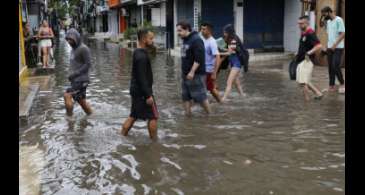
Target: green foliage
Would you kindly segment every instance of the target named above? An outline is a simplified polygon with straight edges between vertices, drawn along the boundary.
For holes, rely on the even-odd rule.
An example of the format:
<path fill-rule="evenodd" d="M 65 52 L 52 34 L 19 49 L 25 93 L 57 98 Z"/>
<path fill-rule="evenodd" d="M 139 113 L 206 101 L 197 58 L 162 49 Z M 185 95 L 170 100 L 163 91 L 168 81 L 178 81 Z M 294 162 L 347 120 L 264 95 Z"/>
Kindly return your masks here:
<path fill-rule="evenodd" d="M 131 36 L 135 35 L 136 37 L 138 29 L 145 28 L 143 29 L 147 29 L 155 33 L 159 32 L 158 31 L 156 27 L 152 26 L 152 23 L 148 21 L 144 21 L 143 26 L 143 28 L 140 24 L 137 28 L 135 27 L 131 27 L 127 28 L 125 32 L 124 33 L 124 37 L 127 39 L 131 39 Z"/>

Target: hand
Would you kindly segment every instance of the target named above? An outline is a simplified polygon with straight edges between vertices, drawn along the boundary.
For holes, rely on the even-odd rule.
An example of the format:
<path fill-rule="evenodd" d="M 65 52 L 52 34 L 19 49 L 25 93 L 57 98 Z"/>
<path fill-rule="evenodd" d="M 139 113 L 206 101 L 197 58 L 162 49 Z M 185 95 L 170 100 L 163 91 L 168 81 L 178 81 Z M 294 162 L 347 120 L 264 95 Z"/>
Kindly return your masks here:
<path fill-rule="evenodd" d="M 69 81 L 71 81 L 75 78 L 74 77 L 73 75 L 69 75 L 68 78 Z"/>
<path fill-rule="evenodd" d="M 151 106 L 152 106 L 154 102 L 153 101 L 153 97 L 151 96 L 150 95 L 148 99 L 147 97 L 146 103 Z"/>
<path fill-rule="evenodd" d="M 333 51 L 337 48 L 336 47 L 334 44 L 330 49 Z"/>
<path fill-rule="evenodd" d="M 187 78 L 188 80 L 192 80 L 194 77 L 194 72 L 189 72 L 189 75 L 188 73 Z"/>

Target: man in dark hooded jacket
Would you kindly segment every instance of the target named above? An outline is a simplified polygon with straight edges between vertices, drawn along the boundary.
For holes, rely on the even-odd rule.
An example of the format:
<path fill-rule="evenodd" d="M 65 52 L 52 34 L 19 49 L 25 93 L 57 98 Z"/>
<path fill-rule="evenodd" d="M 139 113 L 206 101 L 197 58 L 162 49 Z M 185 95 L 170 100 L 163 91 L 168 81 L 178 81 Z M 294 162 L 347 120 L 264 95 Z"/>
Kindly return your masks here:
<path fill-rule="evenodd" d="M 68 79 L 71 83 L 71 87 L 67 89 L 64 94 L 64 98 L 66 110 L 67 115 L 71 116 L 73 112 L 73 104 L 74 104 L 73 100 L 79 103 L 82 108 L 87 115 L 89 115 L 92 113 L 92 109 L 86 101 L 86 89 L 89 83 L 89 71 L 91 64 L 91 54 L 89 49 L 86 45 L 82 43 L 80 35 L 78 31 L 73 28 L 70 28 L 66 35 L 66 40 L 72 48 L 70 60 L 70 66 L 69 70 L 70 72 Z"/>

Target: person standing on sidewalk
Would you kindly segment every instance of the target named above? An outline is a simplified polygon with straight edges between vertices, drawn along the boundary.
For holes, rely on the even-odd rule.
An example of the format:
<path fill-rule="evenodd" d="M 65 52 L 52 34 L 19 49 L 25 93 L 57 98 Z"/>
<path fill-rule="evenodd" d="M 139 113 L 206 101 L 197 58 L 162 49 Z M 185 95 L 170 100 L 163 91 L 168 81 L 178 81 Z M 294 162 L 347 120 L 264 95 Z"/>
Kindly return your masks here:
<path fill-rule="evenodd" d="M 209 102 L 207 97 L 207 93 L 205 84 L 206 82 L 205 59 L 205 48 L 203 40 L 200 37 L 198 32 L 194 31 L 193 32 L 189 23 L 184 21 L 180 21 L 182 22 L 177 23 L 177 33 L 179 37 L 183 39 L 183 44 L 181 49 L 182 73 L 182 97 L 184 105 L 185 113 L 189 117 L 191 114 L 192 100 L 200 104 L 204 109 L 207 114 L 211 113 Z"/>
<path fill-rule="evenodd" d="M 54 34 L 51 28 L 50 28 L 47 20 L 43 20 L 37 36 L 37 37 L 40 41 L 39 42 L 39 46 L 42 52 L 43 68 L 47 68 L 49 64 L 49 57 L 50 51 L 52 48 L 52 39 L 54 38 Z"/>
<path fill-rule="evenodd" d="M 92 114 L 92 110 L 90 106 L 86 101 L 86 89 L 89 83 L 89 70 L 91 66 L 91 54 L 89 49 L 86 45 L 82 43 L 80 33 L 76 30 L 71 27 L 67 33 L 65 38 L 72 48 L 70 60 L 70 73 L 68 79 L 71 83 L 71 87 L 67 89 L 64 94 L 64 98 L 67 116 L 72 116 L 73 112 L 73 107 L 74 103 L 73 100 L 79 103 L 79 104 L 87 115 Z"/>
<path fill-rule="evenodd" d="M 299 64 L 304 60 L 307 55 L 312 62 L 313 63 L 314 62 L 315 54 L 315 52 L 321 50 L 322 46 L 320 42 L 313 29 L 310 27 L 309 22 L 309 17 L 307 16 L 301 16 L 298 21 L 298 24 L 301 31 L 301 35 L 299 43 L 299 48 L 297 54 L 295 58 L 296 59 L 296 63 Z M 310 90 L 314 92 L 316 94 L 315 99 L 320 99 L 324 96 L 316 86 L 309 82 L 309 83 L 302 84 L 303 90 L 306 100 L 309 100 L 309 96 L 308 91 Z"/>
<path fill-rule="evenodd" d="M 134 50 L 133 55 L 132 74 L 130 88 L 130 93 L 132 101 L 131 111 L 130 115 L 123 125 L 121 131 L 122 135 L 127 136 L 129 131 L 132 127 L 135 121 L 139 119 L 145 120 L 148 119 L 148 128 L 149 134 L 151 139 L 157 139 L 157 125 L 158 113 L 152 90 L 153 80 L 153 75 L 150 60 L 146 49 L 154 45 L 153 44 L 154 35 L 152 31 L 145 29 L 141 29 L 137 31 L 138 44 L 138 48 Z"/>
<path fill-rule="evenodd" d="M 343 20 L 341 17 L 335 15 L 330 7 L 326 5 L 321 11 L 323 16 L 327 22 L 327 28 L 328 40 L 327 49 L 323 49 L 327 54 L 328 59 L 329 77 L 329 91 L 333 92 L 336 90 L 335 85 L 336 76 L 339 81 L 341 85 L 339 89 L 338 88 L 339 93 L 345 93 L 345 81 L 344 81 L 340 66 L 341 64 L 341 59 L 343 54 L 344 48 L 345 28 Z"/>
<path fill-rule="evenodd" d="M 202 23 L 201 26 L 201 32 L 205 47 L 205 67 L 207 75 L 206 82 L 207 88 L 210 92 L 217 102 L 221 103 L 221 98 L 219 94 L 219 92 L 216 87 L 216 82 L 217 74 L 219 67 L 219 62 L 220 58 L 218 48 L 216 41 L 212 35 L 213 30 L 213 26 L 209 23 Z"/>

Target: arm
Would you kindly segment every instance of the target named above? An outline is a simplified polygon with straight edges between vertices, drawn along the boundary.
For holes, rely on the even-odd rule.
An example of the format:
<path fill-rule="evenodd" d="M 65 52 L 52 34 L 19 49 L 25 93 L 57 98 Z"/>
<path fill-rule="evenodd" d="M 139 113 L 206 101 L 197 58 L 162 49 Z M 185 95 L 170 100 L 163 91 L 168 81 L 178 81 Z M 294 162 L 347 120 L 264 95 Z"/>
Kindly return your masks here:
<path fill-rule="evenodd" d="M 83 67 L 82 65 L 78 70 L 77 70 L 74 72 L 69 76 L 69 80 L 72 80 L 77 77 L 87 72 L 89 69 L 91 65 L 91 56 L 90 52 L 88 48 L 84 48 L 84 49 L 81 53 L 82 57 L 84 61 Z"/>
<path fill-rule="evenodd" d="M 216 75 L 218 71 L 221 64 L 220 60 L 221 60 L 219 55 L 218 53 L 215 57 L 215 67 L 214 65 L 215 68 L 213 74 L 213 78 L 216 79 Z"/>
<path fill-rule="evenodd" d="M 195 42 L 197 43 L 193 45 L 193 49 L 194 61 L 193 65 L 188 75 L 187 74 L 187 79 L 192 80 L 194 76 L 196 71 L 200 65 L 205 63 L 204 56 L 205 58 L 205 49 L 204 44 L 202 40 L 198 41 Z"/>
<path fill-rule="evenodd" d="M 200 64 L 199 63 L 194 61 L 194 63 L 188 75 L 187 74 L 187 79 L 192 80 L 195 74 L 196 69 L 198 68 Z"/>
<path fill-rule="evenodd" d="M 216 75 L 219 69 L 221 63 L 220 62 L 220 57 L 218 47 L 215 41 L 212 46 L 212 52 L 215 56 L 215 58 L 214 71 L 212 77 L 214 81 L 216 79 Z"/>
<path fill-rule="evenodd" d="M 340 36 L 339 36 L 334 44 L 331 49 L 333 49 L 334 50 L 337 46 L 345 37 L 345 32 L 340 32 Z"/>
<path fill-rule="evenodd" d="M 51 27 L 50 29 L 49 27 L 50 31 L 50 36 L 48 37 L 53 38 L 54 37 L 54 33 Z"/>
<path fill-rule="evenodd" d="M 308 55 L 312 55 L 313 54 L 317 51 L 321 50 L 322 48 L 322 46 L 319 42 L 316 46 L 315 44 L 315 48 L 314 46 L 310 51 L 307 52 Z"/>

